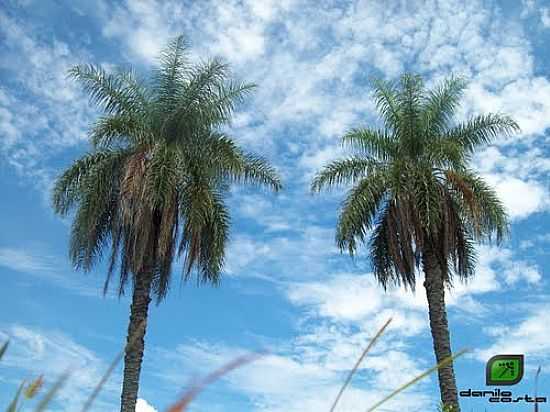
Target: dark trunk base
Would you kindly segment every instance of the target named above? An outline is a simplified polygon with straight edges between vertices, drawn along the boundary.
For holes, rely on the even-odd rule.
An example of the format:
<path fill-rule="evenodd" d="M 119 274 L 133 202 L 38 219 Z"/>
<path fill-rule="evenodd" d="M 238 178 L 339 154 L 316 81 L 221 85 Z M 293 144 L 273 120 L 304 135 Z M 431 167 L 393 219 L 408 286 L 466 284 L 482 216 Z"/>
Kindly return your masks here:
<path fill-rule="evenodd" d="M 123 382 L 121 400 L 121 412 L 135 412 L 136 404 L 138 395 L 139 381 L 144 350 L 144 340 L 148 313 L 148 309 L 151 299 L 150 295 L 151 285 L 151 278 L 149 274 L 143 274 L 136 277 L 133 294 L 127 339 L 127 343 L 124 364 Z"/>
<path fill-rule="evenodd" d="M 440 266 L 435 256 L 430 251 L 426 251 L 423 258 L 423 263 L 425 275 L 425 280 L 424 284 L 426 291 L 429 309 L 430 326 L 432 335 L 435 355 L 438 364 L 452 356 L 449 330 L 446 311 L 445 298 L 445 286 Z M 446 365 L 438 369 L 438 374 L 441 397 L 445 412 L 460 412 L 457 389 L 453 365 L 451 362 Z"/>

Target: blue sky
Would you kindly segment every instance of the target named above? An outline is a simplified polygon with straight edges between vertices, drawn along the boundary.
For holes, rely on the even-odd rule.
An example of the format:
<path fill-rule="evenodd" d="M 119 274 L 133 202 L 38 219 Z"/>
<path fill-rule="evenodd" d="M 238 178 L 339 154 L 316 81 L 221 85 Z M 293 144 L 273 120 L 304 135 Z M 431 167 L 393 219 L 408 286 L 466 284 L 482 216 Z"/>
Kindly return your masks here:
<path fill-rule="evenodd" d="M 56 174 L 87 149 L 86 130 L 96 114 L 77 85 L 66 79 L 66 70 L 74 64 L 91 62 L 109 67 L 131 64 L 145 74 L 154 64 L 159 48 L 180 32 L 190 39 L 194 59 L 217 55 L 231 63 L 235 76 L 260 85 L 254 96 L 237 112 L 230 132 L 240 144 L 269 158 L 283 174 L 287 189 L 277 196 L 248 188 L 235 188 L 230 198 L 234 222 L 223 283 L 216 289 L 175 282 L 165 303 L 151 309 L 138 412 L 161 411 L 193 380 L 238 355 L 265 348 L 270 354 L 218 382 L 201 395 L 192 411 L 313 412 L 327 409 L 345 376 L 372 335 L 392 315 L 393 322 L 341 401 L 339 412 L 361 412 L 387 392 L 434 364 L 424 293 L 420 286 L 416 295 L 395 288 L 385 293 L 375 283 L 364 255 L 354 262 L 335 249 L 333 228 L 342 190 L 312 197 L 307 190 L 312 173 L 328 161 L 343 155 L 338 138 L 346 129 L 377 122 L 367 79 L 374 76 L 392 79 L 404 71 L 420 72 L 430 85 L 453 72 L 470 80 L 458 118 L 491 111 L 507 112 L 519 122 L 523 133 L 497 142 L 478 155 L 473 165 L 496 187 L 512 218 L 512 238 L 501 248 L 481 246 L 476 278 L 466 285 L 458 283 L 447 298 L 454 349 L 473 349 L 456 364 L 459 389 L 484 387 L 484 362 L 495 353 L 526 353 L 526 377 L 514 390 L 520 393 L 532 390 L 534 370 L 542 364 L 541 392 L 550 397 L 550 341 L 547 330 L 550 319 L 549 255 L 550 93 L 549 72 L 550 2 L 537 0 L 509 1 L 365 1 L 241 0 L 207 1 L 2 0 L 0 11 L 0 187 L 2 210 L 0 217 L 0 275 L 3 283 L 0 304 L 0 340 L 10 338 L 13 344 L 0 366 L 0 404 L 5 404 L 21 379 L 44 373 L 49 383 L 68 367 L 74 373 L 53 411 L 75 411 L 88 395 L 124 342 L 128 317 L 129 299 L 101 295 L 104 266 L 86 275 L 72 271 L 67 259 L 68 222 L 54 216 L 49 206 L 49 189 Z M 385 411 L 434 411 L 439 394 L 434 376 L 387 404 Z M 96 404 L 96 411 L 117 410 L 121 373 L 118 369 Z M 485 410 L 486 402 L 464 401 L 464 410 Z M 489 410 L 512 411 L 498 405 Z M 514 411 L 531 410 L 515 405 Z"/>

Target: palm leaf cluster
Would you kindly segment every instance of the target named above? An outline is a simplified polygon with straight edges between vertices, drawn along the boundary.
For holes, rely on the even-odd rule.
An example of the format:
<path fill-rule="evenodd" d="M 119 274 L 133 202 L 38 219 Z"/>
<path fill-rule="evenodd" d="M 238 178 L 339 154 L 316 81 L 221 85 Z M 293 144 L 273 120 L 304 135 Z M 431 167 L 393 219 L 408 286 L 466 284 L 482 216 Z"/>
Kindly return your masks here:
<path fill-rule="evenodd" d="M 368 243 L 375 275 L 384 287 L 390 283 L 400 284 L 414 289 L 416 272 L 422 260 L 423 253 L 428 250 L 437 257 L 446 281 L 451 282 L 453 274 L 465 279 L 473 274 L 475 259 L 474 241 L 483 240 L 502 240 L 508 229 L 505 209 L 495 193 L 469 165 L 473 152 L 480 146 L 488 143 L 498 136 L 507 135 L 518 130 L 518 125 L 509 117 L 499 114 L 479 115 L 459 124 L 453 118 L 466 84 L 459 78 L 450 78 L 434 89 L 427 90 L 419 76 L 405 74 L 396 82 L 376 81 L 373 94 L 382 122 L 381 128 L 360 128 L 351 130 L 342 137 L 343 144 L 352 150 L 353 156 L 332 162 L 317 175 L 312 184 L 313 191 L 340 185 L 351 185 L 350 189 L 342 205 L 337 224 L 336 238 L 340 248 L 354 254 L 358 243 Z"/>
<path fill-rule="evenodd" d="M 102 113 L 91 131 L 92 151 L 79 159 L 59 177 L 54 188 L 53 203 L 56 212 L 64 216 L 74 210 L 75 216 L 71 234 L 70 257 L 77 268 L 89 271 L 107 247 L 110 251 L 109 268 L 105 286 L 106 291 L 113 273 L 120 272 L 119 293 L 123 293 L 124 287 L 133 274 L 152 273 L 154 291 L 159 301 L 166 293 L 169 286 L 172 263 L 175 256 L 183 256 L 185 279 L 195 270 L 199 280 L 217 283 L 223 263 L 230 221 L 225 196 L 230 184 L 235 182 L 260 184 L 278 190 L 281 184 L 274 169 L 262 158 L 243 151 L 222 130 L 235 108 L 255 85 L 230 81 L 227 65 L 216 59 L 191 65 L 183 37 L 178 37 L 161 54 L 159 67 L 149 79 L 143 80 L 133 70 L 110 73 L 91 65 L 74 67 L 69 73 L 82 84 Z"/>

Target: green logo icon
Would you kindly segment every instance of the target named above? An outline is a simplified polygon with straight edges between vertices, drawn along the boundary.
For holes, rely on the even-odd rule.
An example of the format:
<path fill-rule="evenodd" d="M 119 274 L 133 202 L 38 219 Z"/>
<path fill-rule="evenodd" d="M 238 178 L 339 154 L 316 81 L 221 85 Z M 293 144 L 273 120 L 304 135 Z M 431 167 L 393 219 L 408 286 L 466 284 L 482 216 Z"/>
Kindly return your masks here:
<path fill-rule="evenodd" d="M 524 370 L 524 355 L 496 355 L 487 362 L 486 369 L 486 385 L 501 386 L 514 385 L 520 382 L 523 376 Z"/>

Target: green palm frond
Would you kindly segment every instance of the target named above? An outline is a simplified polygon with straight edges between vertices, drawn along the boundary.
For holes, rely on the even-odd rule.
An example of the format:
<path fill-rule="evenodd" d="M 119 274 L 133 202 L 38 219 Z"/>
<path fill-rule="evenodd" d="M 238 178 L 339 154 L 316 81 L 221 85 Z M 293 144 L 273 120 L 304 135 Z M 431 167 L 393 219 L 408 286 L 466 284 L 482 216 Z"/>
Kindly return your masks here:
<path fill-rule="evenodd" d="M 494 139 L 500 136 L 506 137 L 520 130 L 518 125 L 513 119 L 508 116 L 499 114 L 488 114 L 477 116 L 462 124 L 461 123 L 445 133 L 445 138 L 459 143 L 467 155 L 470 154 L 480 147 L 492 143 Z"/>
<path fill-rule="evenodd" d="M 245 153 L 228 137 L 222 133 L 211 133 L 208 137 L 203 139 L 201 150 L 204 155 L 208 157 L 213 169 L 217 171 L 218 175 L 233 182 L 262 185 L 270 188 L 276 192 L 282 190 L 282 183 L 275 169 L 263 157 L 250 153 Z"/>
<path fill-rule="evenodd" d="M 71 209 L 76 206 L 86 192 L 85 187 L 86 182 L 90 183 L 90 175 L 100 172 L 103 167 L 113 168 L 120 165 L 123 160 L 129 153 L 124 150 L 109 150 L 107 149 L 87 154 L 74 162 L 63 174 L 59 176 L 55 182 L 52 195 L 52 201 L 55 212 L 65 217 Z"/>
<path fill-rule="evenodd" d="M 245 99 L 257 86 L 252 83 L 230 81 L 224 84 L 218 84 L 215 98 L 205 104 L 204 111 L 209 114 L 212 121 L 212 126 L 221 123 L 229 122 L 234 111 L 238 104 L 243 103 Z"/>
<path fill-rule="evenodd" d="M 361 128 L 357 129 L 352 129 L 342 137 L 342 142 L 344 146 L 349 147 L 357 153 L 385 162 L 397 155 L 398 145 L 393 136 L 384 130 L 377 130 L 366 128 Z"/>
<path fill-rule="evenodd" d="M 171 150 L 165 143 L 157 143 L 149 153 L 149 166 L 145 175 L 146 199 L 152 209 L 157 209 L 161 210 L 173 200 L 178 182 L 178 169 L 178 152 Z"/>
<path fill-rule="evenodd" d="M 399 128 L 400 120 L 398 96 L 398 90 L 395 83 L 381 80 L 374 80 L 374 98 L 376 107 L 384 122 L 387 132 L 392 133 L 399 134 Z"/>
<path fill-rule="evenodd" d="M 181 193 L 181 205 L 180 209 L 183 214 L 181 217 L 183 221 L 183 233 L 178 252 L 180 256 L 185 252 L 185 277 L 188 278 L 195 265 L 199 265 L 204 262 L 200 260 L 201 254 L 201 248 L 209 246 L 203 242 L 203 236 L 207 227 L 211 220 L 211 216 L 215 201 L 214 196 L 213 189 L 206 179 L 201 176 L 195 176 L 191 182 L 183 187 Z"/>
<path fill-rule="evenodd" d="M 443 170 L 449 169 L 458 170 L 462 169 L 467 159 L 467 156 L 460 144 L 454 140 L 444 139 L 431 139 L 425 143 L 424 149 L 426 156 L 429 160 L 429 163 L 435 168 Z"/>
<path fill-rule="evenodd" d="M 187 57 L 188 44 L 183 36 L 179 36 L 168 43 L 166 48 L 161 51 L 159 61 L 159 67 L 155 71 L 154 78 L 158 99 L 169 107 L 174 105 L 178 94 L 185 85 L 185 81 L 191 69 Z"/>
<path fill-rule="evenodd" d="M 311 191 L 318 192 L 325 188 L 331 188 L 335 186 L 352 184 L 365 177 L 374 171 L 382 170 L 383 166 L 375 160 L 367 157 L 354 156 L 345 159 L 334 161 L 328 165 L 316 175 L 311 184 Z"/>
<path fill-rule="evenodd" d="M 452 76 L 428 92 L 422 105 L 423 118 L 423 122 L 425 126 L 425 133 L 438 137 L 447 130 L 451 123 L 454 115 L 467 84 L 463 78 Z"/>
<path fill-rule="evenodd" d="M 141 112 L 144 108 L 144 104 L 147 100 L 146 91 L 134 77 L 133 72 L 113 73 L 107 73 L 103 68 L 92 65 L 81 65 L 72 67 L 69 71 L 69 76 L 77 80 L 82 84 L 84 89 L 88 94 L 91 102 L 96 105 L 107 114 L 129 114 Z"/>
<path fill-rule="evenodd" d="M 424 92 L 422 77 L 415 75 L 405 74 L 400 78 L 401 90 L 397 97 L 399 119 L 399 150 L 403 152 L 408 156 L 415 158 L 420 154 L 423 147 L 425 138 L 418 127 L 421 121 L 421 104 Z"/>
<path fill-rule="evenodd" d="M 243 154 L 244 160 L 241 175 L 242 176 L 241 181 L 249 183 L 262 185 L 267 187 L 276 192 L 280 191 L 282 188 L 282 182 L 275 169 L 268 161 L 261 156 L 249 153 Z"/>
<path fill-rule="evenodd" d="M 385 181 L 385 177 L 383 173 L 373 174 L 359 182 L 357 186 L 352 189 L 344 201 L 341 210 L 337 223 L 336 234 L 336 241 L 338 246 L 342 251 L 347 249 L 352 256 L 355 252 L 357 239 L 361 242 L 365 241 L 369 229 L 373 226 L 380 207 L 386 193 Z"/>
<path fill-rule="evenodd" d="M 99 118 L 94 125 L 90 133 L 90 140 L 94 148 L 100 150 L 113 148 L 113 146 L 121 146 L 125 147 L 139 145 L 149 145 L 153 143 L 152 135 L 147 125 L 143 125 L 142 118 L 134 115 L 108 115 Z"/>

